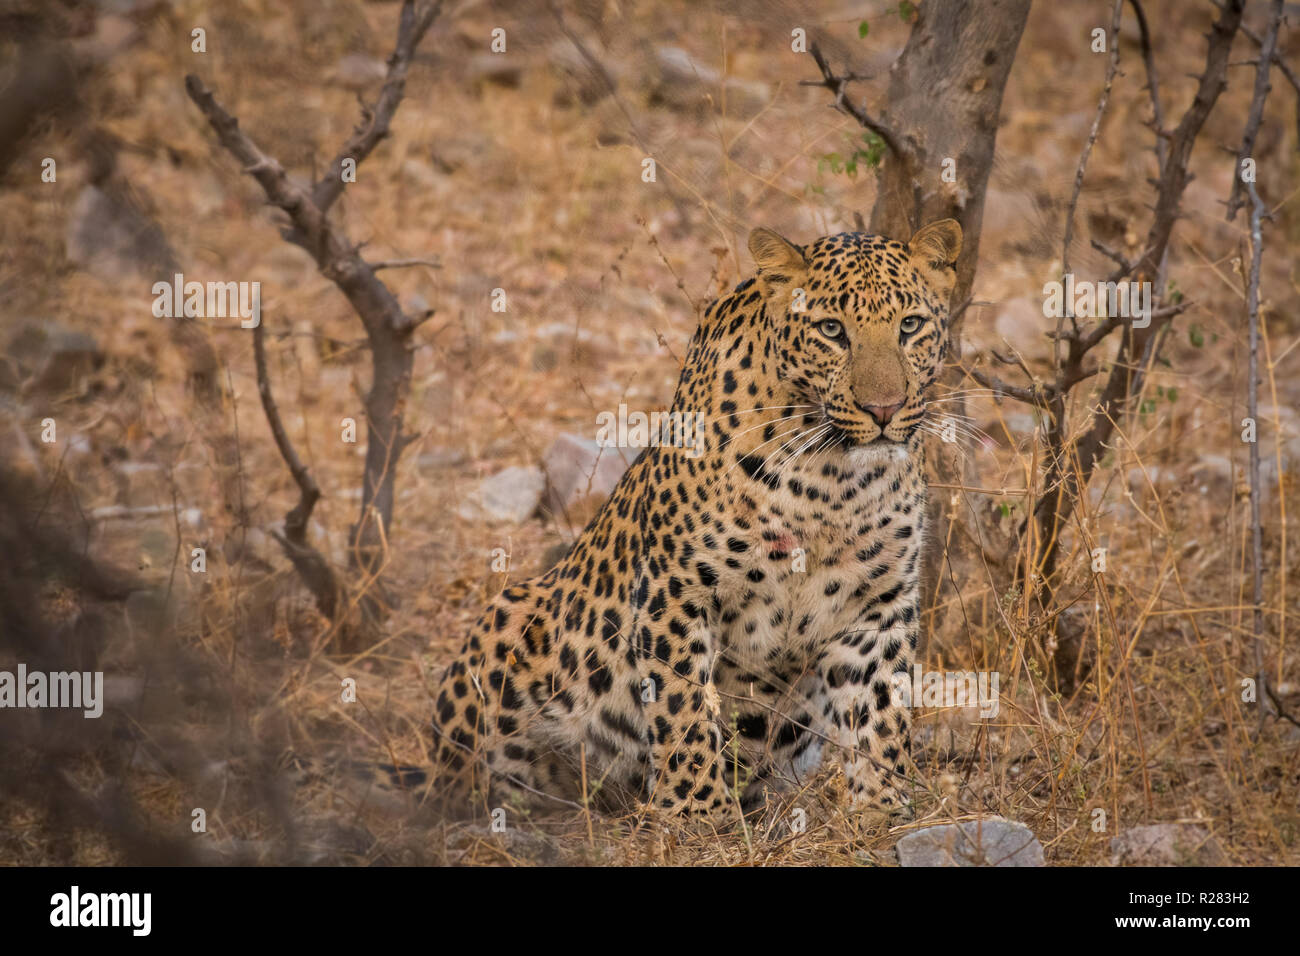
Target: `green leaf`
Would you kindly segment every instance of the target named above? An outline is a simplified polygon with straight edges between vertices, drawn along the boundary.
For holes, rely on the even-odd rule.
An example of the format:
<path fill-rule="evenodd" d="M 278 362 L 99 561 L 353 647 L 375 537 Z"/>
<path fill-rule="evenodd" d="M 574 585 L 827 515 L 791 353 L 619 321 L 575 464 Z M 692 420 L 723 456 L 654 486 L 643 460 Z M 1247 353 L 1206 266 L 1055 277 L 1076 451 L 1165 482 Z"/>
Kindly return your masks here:
<path fill-rule="evenodd" d="M 999 511 L 1002 517 L 1010 517 L 1011 513 L 1011 509 L 1009 504 L 1003 501 L 999 506 Z"/>
<path fill-rule="evenodd" d="M 1170 387 L 1165 390 L 1165 396 L 1171 403 L 1177 400 L 1177 389 L 1173 387 Z"/>
<path fill-rule="evenodd" d="M 858 34 L 860 38 L 866 38 L 869 32 L 869 25 L 868 21 L 864 20 L 860 22 L 858 29 Z"/>
<path fill-rule="evenodd" d="M 898 8 L 900 19 L 906 22 L 910 22 L 912 16 L 915 11 L 915 5 L 909 0 L 900 0 Z"/>
<path fill-rule="evenodd" d="M 1204 346 L 1205 342 L 1204 336 L 1197 323 L 1193 323 L 1189 326 L 1188 333 L 1189 341 L 1192 346 L 1198 349 Z"/>

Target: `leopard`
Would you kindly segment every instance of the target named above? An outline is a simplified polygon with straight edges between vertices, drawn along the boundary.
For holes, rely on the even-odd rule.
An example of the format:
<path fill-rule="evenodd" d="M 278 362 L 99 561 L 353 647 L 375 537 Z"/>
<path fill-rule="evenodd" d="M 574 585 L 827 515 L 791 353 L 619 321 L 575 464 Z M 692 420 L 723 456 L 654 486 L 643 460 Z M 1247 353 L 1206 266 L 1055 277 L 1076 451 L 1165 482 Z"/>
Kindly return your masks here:
<path fill-rule="evenodd" d="M 430 752 L 438 788 L 445 798 L 571 802 L 578 786 L 618 795 L 656 813 L 708 820 L 748 813 L 775 794 L 808 781 L 830 754 L 836 755 L 850 809 L 907 813 L 911 717 L 894 684 L 913 667 L 921 624 L 920 571 L 926 504 L 924 453 L 932 385 L 942 370 L 962 229 L 952 218 L 920 227 L 906 242 L 863 232 L 842 232 L 799 245 L 762 226 L 747 236 L 756 271 L 704 309 L 688 346 L 670 408 L 702 424 L 694 441 L 644 447 L 564 557 L 540 576 L 504 587 L 473 625 L 459 653 L 435 682 Z"/>

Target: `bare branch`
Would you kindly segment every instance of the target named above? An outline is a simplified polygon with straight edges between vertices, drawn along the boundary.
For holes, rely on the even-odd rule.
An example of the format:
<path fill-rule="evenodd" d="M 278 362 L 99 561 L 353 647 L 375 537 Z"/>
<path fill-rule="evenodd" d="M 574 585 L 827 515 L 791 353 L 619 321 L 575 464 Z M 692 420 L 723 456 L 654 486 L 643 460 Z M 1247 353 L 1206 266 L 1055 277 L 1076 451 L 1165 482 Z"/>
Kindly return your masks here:
<path fill-rule="evenodd" d="M 338 609 L 339 587 L 333 571 L 323 556 L 307 539 L 306 532 L 313 509 L 321 494 L 320 489 L 296 452 L 288 436 L 272 394 L 266 359 L 264 339 L 264 321 L 253 328 L 253 345 L 259 396 L 274 440 L 299 490 L 299 501 L 285 516 L 283 534 L 272 532 L 275 537 L 313 595 L 321 612 L 332 621 Z"/>
<path fill-rule="evenodd" d="M 1188 163 L 1197 138 L 1226 83 L 1225 77 L 1232 41 L 1242 18 L 1245 0 L 1230 0 L 1212 27 L 1206 57 L 1206 65 L 1193 100 L 1171 136 L 1166 164 L 1160 178 L 1154 217 L 1142 255 L 1133 271 L 1139 279 L 1154 281 L 1158 276 L 1178 214 L 1179 204 L 1189 178 Z M 1099 409 L 1089 430 L 1075 442 L 1075 450 L 1084 481 L 1088 478 L 1103 447 L 1114 429 L 1116 406 L 1139 389 L 1152 353 L 1150 346 L 1154 337 L 1169 321 L 1168 317 L 1153 320 L 1146 329 L 1130 329 L 1121 342 L 1119 351 L 1099 400 Z"/>
<path fill-rule="evenodd" d="M 1116 262 L 1119 267 L 1117 279 L 1132 274 L 1135 264 L 1121 253 L 1096 239 L 1090 239 L 1091 247 Z"/>
<path fill-rule="evenodd" d="M 369 263 L 371 270 L 376 272 L 386 269 L 405 268 L 419 266 L 424 266 L 440 270 L 443 266 L 438 258 L 405 258 L 403 259 L 385 260 Z"/>
<path fill-rule="evenodd" d="M 1273 62 L 1279 69 L 1291 85 L 1297 94 L 1296 107 L 1296 122 L 1297 136 L 1300 137 L 1300 78 L 1283 57 L 1280 51 L 1275 49 L 1272 58 Z M 1262 46 L 1264 40 L 1244 23 L 1241 26 L 1241 31 L 1257 45 Z M 1220 3 L 1216 0 L 1215 5 L 1221 7 Z"/>
<path fill-rule="evenodd" d="M 1158 77 L 1153 54 L 1147 19 L 1140 0 L 1130 0 L 1138 21 L 1140 46 L 1147 77 L 1147 87 L 1153 111 L 1152 125 L 1154 134 L 1153 148 L 1157 158 L 1159 173 L 1163 173 L 1166 157 L 1166 141 L 1170 135 L 1165 126 L 1163 112 L 1159 96 Z"/>
<path fill-rule="evenodd" d="M 1283 8 L 1282 0 L 1272 0 L 1272 8 L 1269 23 L 1261 45 L 1261 53 L 1257 68 L 1252 99 L 1240 147 L 1237 154 L 1234 170 L 1233 183 L 1227 206 L 1226 218 L 1230 221 L 1234 219 L 1239 208 L 1244 204 L 1242 167 L 1244 162 L 1251 157 L 1263 114 L 1265 101 L 1270 90 L 1269 71 L 1276 48 L 1277 36 Z"/>
<path fill-rule="evenodd" d="M 380 580 L 395 501 L 395 477 L 398 460 L 411 439 L 401 428 L 412 374 L 411 334 L 427 316 L 413 317 L 404 314 L 391 290 L 377 277 L 375 269 L 361 258 L 360 248 L 329 220 L 326 212 L 341 190 L 341 176 L 330 172 L 311 193 L 288 176 L 279 162 L 261 150 L 195 75 L 185 78 L 186 91 L 211 125 L 220 143 L 260 185 L 269 200 L 287 214 L 291 225 L 281 235 L 310 253 L 322 274 L 333 282 L 350 302 L 366 331 L 372 362 L 371 386 L 364 399 L 367 439 L 360 514 L 349 535 L 352 567 L 376 585 L 381 597 L 363 596 L 363 616 L 372 621 L 384 612 Z M 413 0 L 403 0 L 396 48 L 389 59 L 389 73 L 382 94 L 365 127 L 357 131 L 338 155 L 362 160 L 383 137 L 401 98 L 406 71 L 418 43 L 441 8 L 441 0 L 416 6 Z M 345 643 L 356 636 L 348 630 Z"/>
<path fill-rule="evenodd" d="M 1119 58 L 1119 31 L 1124 0 L 1115 0 L 1109 37 L 1110 53 L 1103 87 L 1089 135 L 1080 156 L 1066 213 L 1062 258 L 1062 276 L 1069 274 L 1069 253 L 1073 236 L 1074 218 L 1089 157 L 1098 136 L 1102 119 L 1107 106 Z M 1053 344 L 1053 367 L 1059 370 L 1061 363 L 1059 343 L 1065 317 L 1068 312 L 1074 325 L 1073 310 L 1067 305 L 1058 317 L 1056 329 L 1057 339 Z"/>
<path fill-rule="evenodd" d="M 879 136 L 894 155 L 910 166 L 914 160 L 911 151 L 905 148 L 897 134 L 891 127 L 869 115 L 866 110 L 852 103 L 847 97 L 847 86 L 852 80 L 860 78 L 853 74 L 836 75 L 828 65 L 817 44 L 813 42 L 808 49 L 823 76 L 821 84 L 809 81 L 809 85 L 820 85 L 831 91 L 835 97 L 834 104 L 835 108 L 856 120 L 861 126 Z"/>
<path fill-rule="evenodd" d="M 1087 353 L 1123 321 L 1113 314 L 1085 335 L 1080 328 L 1058 340 L 1068 342 L 1068 355 L 1046 393 L 1047 447 L 1048 472 L 1044 484 L 1046 489 L 1020 531 L 1027 535 L 1030 521 L 1037 523 L 1038 546 L 1030 566 L 1038 570 L 1041 602 L 1047 608 L 1053 594 L 1060 528 L 1069 519 L 1120 418 L 1119 408 L 1142 390 L 1146 374 L 1156 355 L 1160 336 L 1174 316 L 1189 307 L 1189 302 L 1155 309 L 1146 328 L 1127 327 L 1085 433 L 1070 441 L 1065 423 L 1066 399 L 1071 385 L 1096 373 L 1082 366 Z M 1241 21 L 1245 0 L 1230 0 L 1211 29 L 1203 72 L 1193 101 L 1169 137 L 1168 150 L 1161 167 L 1153 219 L 1140 258 L 1133 264 L 1102 247 L 1101 251 L 1120 262 L 1122 271 L 1138 280 L 1159 283 L 1174 224 L 1179 219 L 1179 204 L 1190 177 L 1188 165 L 1194 145 L 1225 84 L 1232 43 Z"/>
<path fill-rule="evenodd" d="M 1041 406 L 1042 402 L 1041 394 L 1036 387 L 1019 386 L 1008 383 L 977 368 L 967 368 L 962 365 L 962 371 L 976 380 L 981 386 L 992 390 L 996 393 L 1006 395 L 1024 403 L 1036 406 Z"/>
<path fill-rule="evenodd" d="M 418 7 L 409 2 L 405 3 L 400 14 L 397 41 L 387 61 L 387 74 L 375 107 L 363 109 L 363 120 L 331 162 L 324 176 L 313 187 L 312 198 L 317 208 L 324 214 L 344 191 L 343 166 L 345 160 L 353 159 L 357 167 L 389 133 L 391 121 L 403 97 L 406 77 L 416 49 L 424 35 L 441 11 L 443 0 L 433 0 Z"/>
<path fill-rule="evenodd" d="M 1259 289 L 1262 258 L 1262 219 L 1266 213 L 1253 181 L 1246 182 L 1250 205 L 1250 263 L 1247 278 L 1247 318 L 1249 325 L 1249 346 L 1247 412 L 1252 421 L 1258 418 L 1259 350 Z M 1258 442 L 1250 442 L 1250 520 L 1252 549 L 1254 662 L 1259 686 L 1266 687 L 1269 679 L 1264 664 L 1263 637 L 1263 562 L 1260 505 L 1260 464 Z M 1280 0 L 1269 31 L 1275 36 L 1280 9 Z M 1259 722 L 1261 728 L 1267 712 L 1267 704 L 1261 699 Z M 1265 65 L 1269 59 L 1266 54 L 1262 59 Z M 1257 83 L 1256 96 L 1260 92 Z"/>

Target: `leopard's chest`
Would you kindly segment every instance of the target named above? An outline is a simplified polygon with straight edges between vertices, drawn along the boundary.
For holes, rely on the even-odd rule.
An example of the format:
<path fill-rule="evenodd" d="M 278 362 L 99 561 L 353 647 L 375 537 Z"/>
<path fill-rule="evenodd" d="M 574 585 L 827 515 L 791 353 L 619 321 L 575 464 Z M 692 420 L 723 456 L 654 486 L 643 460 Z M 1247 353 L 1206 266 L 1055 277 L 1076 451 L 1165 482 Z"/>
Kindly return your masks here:
<path fill-rule="evenodd" d="M 725 537 L 714 537 L 719 573 L 715 588 L 717 636 L 728 660 L 756 675 L 771 671 L 788 672 L 811 664 L 819 652 L 845 631 L 865 624 L 873 602 L 904 587 L 915 574 L 914 553 L 919 546 L 922 490 L 909 460 L 897 458 L 847 473 L 785 474 L 781 486 L 758 500 L 749 515 L 738 509 Z"/>

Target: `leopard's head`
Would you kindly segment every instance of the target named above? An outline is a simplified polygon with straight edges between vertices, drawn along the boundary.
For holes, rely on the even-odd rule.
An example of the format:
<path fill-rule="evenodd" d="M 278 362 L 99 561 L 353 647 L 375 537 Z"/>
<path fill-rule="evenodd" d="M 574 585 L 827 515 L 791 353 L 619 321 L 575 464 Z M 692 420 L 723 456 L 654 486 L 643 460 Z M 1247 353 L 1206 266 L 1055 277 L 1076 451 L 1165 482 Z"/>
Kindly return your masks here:
<path fill-rule="evenodd" d="M 800 247 L 769 229 L 756 229 L 749 235 L 749 248 L 759 269 L 758 282 L 779 351 L 777 375 L 791 387 L 797 400 L 817 406 L 839 432 L 844 444 L 855 447 L 906 441 L 924 420 L 927 388 L 939 375 L 948 339 L 948 298 L 958 277 L 954 266 L 961 251 L 961 227 L 953 219 L 942 219 L 920 229 L 907 243 L 854 231 L 826 237 Z"/>

